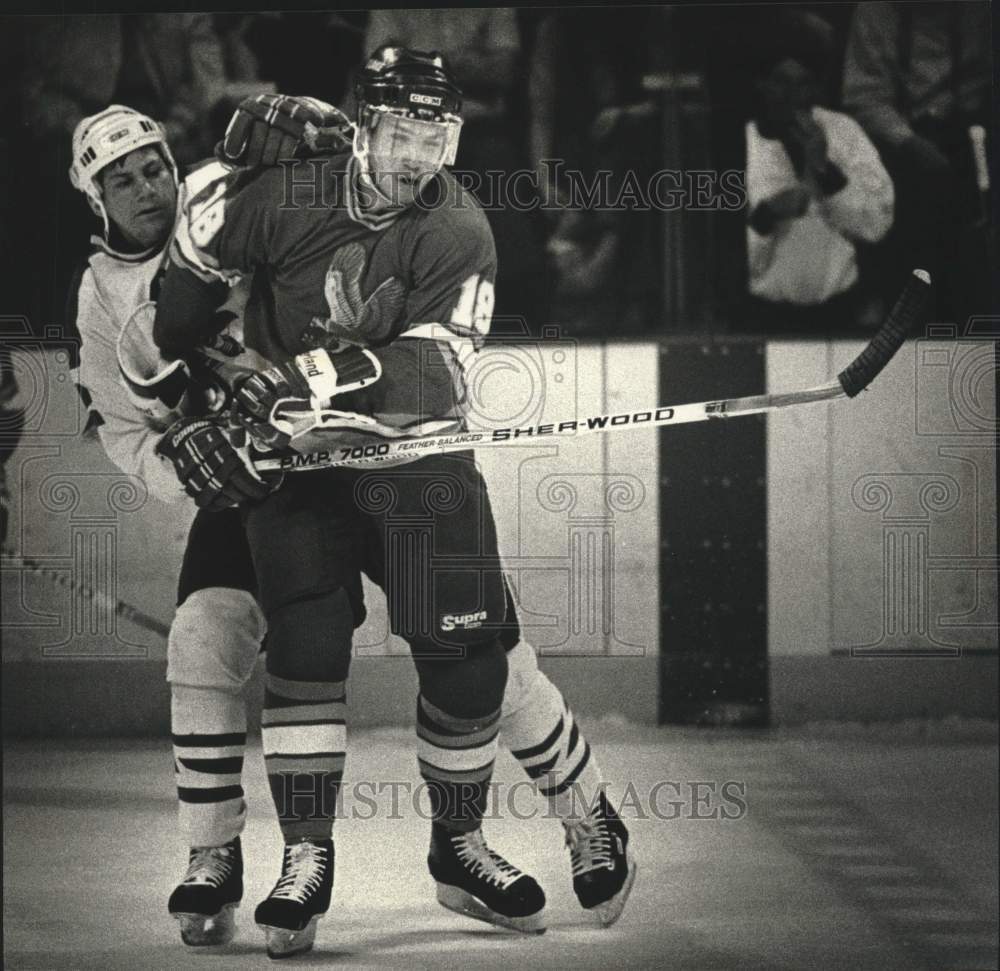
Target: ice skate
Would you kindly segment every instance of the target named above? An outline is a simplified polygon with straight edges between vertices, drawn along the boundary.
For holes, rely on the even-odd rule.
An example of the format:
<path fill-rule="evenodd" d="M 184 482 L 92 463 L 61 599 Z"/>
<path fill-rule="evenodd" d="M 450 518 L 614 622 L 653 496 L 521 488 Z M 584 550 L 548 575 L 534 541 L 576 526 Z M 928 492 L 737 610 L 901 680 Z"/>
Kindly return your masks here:
<path fill-rule="evenodd" d="M 429 869 L 437 884 L 437 899 L 445 908 L 469 917 L 525 933 L 543 933 L 545 929 L 544 918 L 545 894 L 535 880 L 504 859 L 486 845 L 481 829 L 468 833 L 454 832 L 434 823 L 428 861 Z"/>
<path fill-rule="evenodd" d="M 188 869 L 183 880 L 175 889 L 169 898 L 168 911 L 180 923 L 181 937 L 185 944 L 193 947 L 223 945 L 231 942 L 235 933 L 235 912 L 243 894 L 243 864 L 239 837 L 221 847 L 197 847 L 191 849 Z"/>
<path fill-rule="evenodd" d="M 570 849 L 574 890 L 582 907 L 595 913 L 603 926 L 610 926 L 620 917 L 632 888 L 637 871 L 637 865 L 629 847 L 629 832 L 607 800 L 604 793 L 600 792 L 595 806 L 584 819 L 572 823 L 564 822 L 567 845 Z"/>
<path fill-rule="evenodd" d="M 334 850 L 332 840 L 302 841 L 285 845 L 281 877 L 267 898 L 255 908 L 255 922 L 265 932 L 268 956 L 275 959 L 287 957 L 310 950 L 313 946 L 319 917 L 326 913 L 330 903 L 333 882 Z"/>

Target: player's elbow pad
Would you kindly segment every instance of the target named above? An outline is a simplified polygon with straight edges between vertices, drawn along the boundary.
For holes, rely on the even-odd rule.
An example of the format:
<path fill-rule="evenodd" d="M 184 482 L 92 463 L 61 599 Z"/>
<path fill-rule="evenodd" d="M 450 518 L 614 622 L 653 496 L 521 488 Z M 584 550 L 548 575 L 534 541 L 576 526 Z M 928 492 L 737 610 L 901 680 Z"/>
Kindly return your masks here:
<path fill-rule="evenodd" d="M 165 275 L 157 304 L 152 333 L 154 342 L 166 359 L 174 359 L 206 343 L 217 327 L 216 311 L 226 300 L 230 288 L 223 280 L 207 283 L 181 268 L 173 267 Z"/>
<path fill-rule="evenodd" d="M 120 375 L 128 391 L 130 401 L 137 410 L 152 418 L 165 419 L 177 409 L 190 384 L 190 375 L 184 361 L 179 359 L 167 361 L 150 341 L 149 317 L 155 305 L 148 301 L 136 309 L 122 328 L 116 343 L 116 353 Z"/>

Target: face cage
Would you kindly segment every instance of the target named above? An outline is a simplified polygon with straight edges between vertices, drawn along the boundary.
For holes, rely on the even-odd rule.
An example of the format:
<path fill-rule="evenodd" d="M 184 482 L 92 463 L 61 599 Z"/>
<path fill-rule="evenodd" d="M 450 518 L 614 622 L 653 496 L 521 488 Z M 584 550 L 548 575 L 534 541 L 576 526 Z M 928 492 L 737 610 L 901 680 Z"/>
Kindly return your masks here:
<path fill-rule="evenodd" d="M 400 135 L 408 134 L 415 140 L 414 144 L 421 148 L 407 148 L 407 155 L 415 161 L 426 162 L 437 170 L 444 166 L 454 166 L 463 119 L 455 115 L 446 115 L 442 121 L 430 121 L 408 117 L 386 106 L 365 106 L 362 123 L 366 156 L 370 146 L 371 138 L 376 128 L 389 138 L 389 147 L 387 153 L 391 158 L 396 156 L 395 146 Z M 429 134 L 434 136 L 438 143 L 432 153 L 423 149 L 422 144 Z"/>

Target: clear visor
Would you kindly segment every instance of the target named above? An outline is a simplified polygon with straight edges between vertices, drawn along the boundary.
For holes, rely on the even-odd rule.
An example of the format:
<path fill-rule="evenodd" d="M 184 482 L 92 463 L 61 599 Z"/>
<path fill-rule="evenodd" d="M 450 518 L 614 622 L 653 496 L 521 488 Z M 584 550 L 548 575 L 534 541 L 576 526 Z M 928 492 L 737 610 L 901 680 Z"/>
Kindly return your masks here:
<path fill-rule="evenodd" d="M 375 109 L 372 116 L 369 149 L 380 156 L 425 163 L 437 169 L 444 165 L 454 165 L 462 122 L 460 118 L 453 116 L 443 121 L 428 121 L 401 116 L 384 109 Z"/>

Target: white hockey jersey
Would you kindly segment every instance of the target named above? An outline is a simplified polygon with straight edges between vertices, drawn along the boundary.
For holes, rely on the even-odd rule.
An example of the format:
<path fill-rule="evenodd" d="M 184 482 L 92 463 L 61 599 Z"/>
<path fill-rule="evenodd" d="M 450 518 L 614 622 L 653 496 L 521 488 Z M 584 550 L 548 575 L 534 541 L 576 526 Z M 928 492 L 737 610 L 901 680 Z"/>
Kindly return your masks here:
<path fill-rule="evenodd" d="M 154 452 L 157 442 L 176 415 L 158 419 L 142 411 L 133 400 L 120 374 L 117 352 L 117 342 L 122 329 L 133 315 L 140 312 L 142 324 L 152 327 L 154 282 L 166 258 L 165 248 L 133 256 L 113 251 L 104 241 L 94 236 L 94 251 L 82 276 L 77 294 L 76 324 L 82 339 L 78 382 L 89 394 L 92 408 L 100 417 L 97 434 L 108 457 L 123 472 L 140 477 L 154 497 L 167 502 L 183 501 L 186 496 L 171 463 Z M 242 308 L 246 301 L 246 289 L 241 285 L 233 288 L 225 306 L 235 317 L 230 329 L 240 350 Z M 259 366 L 259 359 L 248 363 L 253 367 Z"/>
<path fill-rule="evenodd" d="M 103 447 L 113 463 L 124 472 L 142 478 L 151 494 L 164 501 L 176 502 L 187 498 L 170 462 L 155 454 L 154 448 L 165 428 L 136 409 L 120 376 L 116 352 L 117 339 L 124 324 L 138 307 L 151 299 L 153 282 L 163 263 L 165 249 L 133 256 L 118 253 L 94 236 L 95 249 L 82 276 L 77 295 L 76 323 L 81 339 L 79 383 L 90 395 L 91 407 L 102 420 L 96 431 Z"/>

